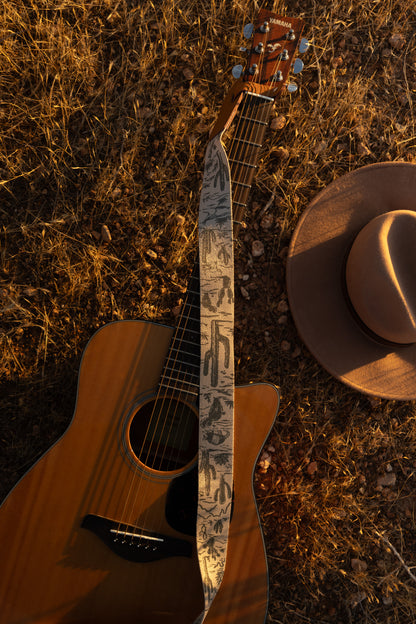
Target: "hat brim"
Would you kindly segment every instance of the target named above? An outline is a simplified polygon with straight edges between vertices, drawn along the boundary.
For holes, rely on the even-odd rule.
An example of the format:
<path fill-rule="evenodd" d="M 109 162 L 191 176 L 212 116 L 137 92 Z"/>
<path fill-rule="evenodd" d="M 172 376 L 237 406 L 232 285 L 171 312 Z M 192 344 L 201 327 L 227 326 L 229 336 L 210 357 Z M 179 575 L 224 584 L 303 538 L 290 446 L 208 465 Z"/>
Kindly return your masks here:
<path fill-rule="evenodd" d="M 315 197 L 302 216 L 293 235 L 289 249 L 286 272 L 288 296 L 292 314 L 300 336 L 310 351 L 327 371 L 343 382 L 362 392 L 384 398 L 405 400 L 416 399 L 416 345 L 404 346 L 385 346 L 372 339 L 358 324 L 348 305 L 343 284 L 343 274 L 346 258 L 353 241 L 360 230 L 374 217 L 393 210 L 416 210 L 416 164 L 401 163 L 382 163 L 365 166 L 334 181 Z"/>

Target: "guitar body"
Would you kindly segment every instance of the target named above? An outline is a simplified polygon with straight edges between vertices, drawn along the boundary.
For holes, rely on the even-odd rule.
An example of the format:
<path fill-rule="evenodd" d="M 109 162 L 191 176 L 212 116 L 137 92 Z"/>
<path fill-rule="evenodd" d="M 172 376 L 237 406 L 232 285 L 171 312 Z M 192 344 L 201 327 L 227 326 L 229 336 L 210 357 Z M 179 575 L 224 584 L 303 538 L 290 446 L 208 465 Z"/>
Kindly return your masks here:
<path fill-rule="evenodd" d="M 140 420 L 142 406 L 147 405 L 158 383 L 172 335 L 170 327 L 137 321 L 122 321 L 105 326 L 94 335 L 86 349 L 81 365 L 75 414 L 67 432 L 35 465 L 14 488 L 0 508 L 0 624 L 191 624 L 203 609 L 203 595 L 194 535 L 180 529 L 182 502 L 176 503 L 172 488 L 195 472 L 196 456 L 182 466 L 160 470 L 136 459 L 142 450 L 140 442 L 132 443 L 133 422 Z M 210 610 L 207 620 L 210 624 L 261 624 L 266 617 L 268 588 L 266 558 L 252 487 L 253 471 L 257 456 L 274 421 L 279 399 L 276 387 L 265 384 L 236 388 L 234 502 L 224 580 Z M 140 560 L 170 540 L 169 549 L 181 548 L 181 553 L 146 561 Z M 110 535 L 122 552 L 114 552 L 105 541 Z M 143 540 L 132 535 L 132 527 L 145 530 Z M 166 508 L 172 508 L 177 517 L 173 524 L 166 516 Z"/>

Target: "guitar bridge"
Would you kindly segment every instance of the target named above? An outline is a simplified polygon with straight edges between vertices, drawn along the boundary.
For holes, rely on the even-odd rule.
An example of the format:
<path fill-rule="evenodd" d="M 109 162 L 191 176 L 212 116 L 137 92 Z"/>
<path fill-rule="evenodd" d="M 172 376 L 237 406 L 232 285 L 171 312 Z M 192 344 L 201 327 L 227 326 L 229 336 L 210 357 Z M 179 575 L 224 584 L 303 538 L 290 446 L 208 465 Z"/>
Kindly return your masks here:
<path fill-rule="evenodd" d="M 145 563 L 171 557 L 183 556 L 190 557 L 192 553 L 192 544 L 188 541 L 145 530 L 95 515 L 87 514 L 80 525 L 95 534 L 117 555 L 127 560 L 134 562 Z"/>

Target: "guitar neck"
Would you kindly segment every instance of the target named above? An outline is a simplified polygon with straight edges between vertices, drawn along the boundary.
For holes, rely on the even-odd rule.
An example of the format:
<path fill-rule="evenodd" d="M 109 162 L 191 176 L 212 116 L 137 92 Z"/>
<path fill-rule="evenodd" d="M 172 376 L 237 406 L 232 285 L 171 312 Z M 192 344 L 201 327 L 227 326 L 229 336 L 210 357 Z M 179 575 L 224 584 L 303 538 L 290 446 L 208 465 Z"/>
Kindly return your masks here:
<path fill-rule="evenodd" d="M 243 219 L 246 211 L 248 198 L 252 183 L 258 163 L 260 152 L 268 125 L 274 100 L 266 96 L 258 95 L 254 93 L 245 92 L 237 114 L 237 121 L 229 150 L 229 158 L 232 186 L 233 218 L 237 228 Z"/>
<path fill-rule="evenodd" d="M 228 150 L 230 167 L 233 209 L 233 217 L 236 231 L 244 216 L 251 187 L 273 104 L 272 98 L 247 92 L 243 96 L 236 117 L 236 121 Z M 160 387 L 165 390 L 187 396 L 189 400 L 196 401 L 199 393 L 200 353 L 200 306 L 199 283 L 199 263 L 197 259 L 192 273 L 160 381 Z"/>

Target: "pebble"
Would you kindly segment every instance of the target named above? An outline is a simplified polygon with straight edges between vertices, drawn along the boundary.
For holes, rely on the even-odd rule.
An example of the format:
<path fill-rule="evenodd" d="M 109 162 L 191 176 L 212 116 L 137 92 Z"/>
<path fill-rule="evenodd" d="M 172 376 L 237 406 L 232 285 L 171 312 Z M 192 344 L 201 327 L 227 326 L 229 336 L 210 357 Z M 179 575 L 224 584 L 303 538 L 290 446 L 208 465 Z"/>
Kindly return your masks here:
<path fill-rule="evenodd" d="M 301 350 L 299 346 L 296 346 L 293 351 L 292 354 L 292 358 L 296 358 L 300 356 L 301 354 Z"/>
<path fill-rule="evenodd" d="M 252 244 L 252 256 L 255 257 L 259 257 L 263 255 L 264 253 L 264 246 L 262 242 L 258 240 L 254 240 Z"/>
<path fill-rule="evenodd" d="M 289 341 L 283 340 L 280 345 L 282 350 L 282 351 L 286 352 L 290 351 L 291 347 L 291 345 Z"/>
<path fill-rule="evenodd" d="M 270 128 L 273 130 L 279 130 L 283 129 L 286 124 L 286 118 L 282 115 L 278 115 L 278 116 L 272 119 L 270 123 Z"/>
<path fill-rule="evenodd" d="M 276 153 L 277 157 L 283 160 L 288 159 L 290 155 L 290 153 L 288 149 L 280 145 L 276 151 Z"/>
<path fill-rule="evenodd" d="M 366 561 L 356 558 L 352 558 L 351 561 L 351 566 L 354 571 L 359 572 L 364 572 L 366 571 L 368 566 L 367 565 Z"/>
<path fill-rule="evenodd" d="M 307 471 L 307 472 L 309 476 L 314 476 L 315 474 L 318 470 L 318 465 L 316 461 L 312 461 L 308 464 Z"/>
<path fill-rule="evenodd" d="M 288 303 L 283 299 L 278 303 L 277 307 L 278 311 L 284 313 L 288 311 L 289 309 Z"/>
<path fill-rule="evenodd" d="M 35 288 L 30 286 L 28 287 L 27 287 L 22 291 L 25 296 L 29 297 L 33 297 L 37 295 L 38 294 L 38 290 Z"/>
<path fill-rule="evenodd" d="M 157 254 L 154 250 L 150 249 L 145 253 L 152 259 L 157 259 Z"/>
<path fill-rule="evenodd" d="M 377 487 L 390 487 L 395 485 L 396 483 L 396 474 L 393 472 L 388 472 L 383 475 L 378 477 L 377 482 Z"/>
<path fill-rule="evenodd" d="M 194 78 L 194 74 L 193 70 L 189 67 L 185 67 L 183 70 L 183 74 L 186 80 L 191 80 Z"/>
<path fill-rule="evenodd" d="M 396 33 L 392 34 L 389 40 L 390 45 L 395 49 L 397 50 L 401 50 L 404 46 L 406 44 L 406 40 L 404 36 L 400 33 Z"/>
<path fill-rule="evenodd" d="M 270 229 L 270 228 L 273 224 L 274 220 L 273 216 L 269 214 L 267 214 L 263 216 L 261 220 L 260 225 L 263 229 Z"/>
<path fill-rule="evenodd" d="M 240 291 L 244 299 L 249 300 L 250 298 L 249 292 L 248 291 L 245 287 L 241 286 L 240 289 Z"/>

